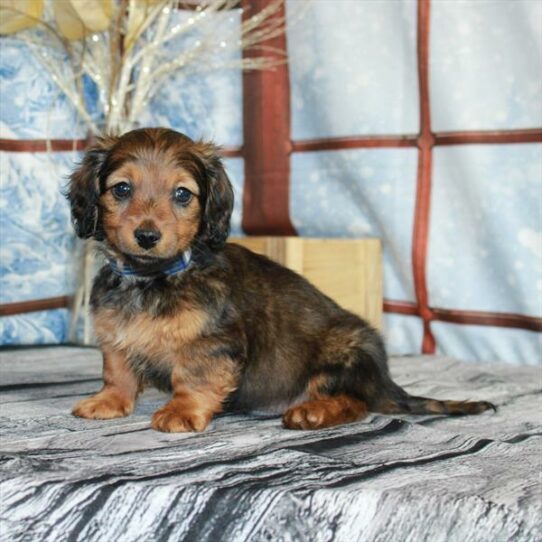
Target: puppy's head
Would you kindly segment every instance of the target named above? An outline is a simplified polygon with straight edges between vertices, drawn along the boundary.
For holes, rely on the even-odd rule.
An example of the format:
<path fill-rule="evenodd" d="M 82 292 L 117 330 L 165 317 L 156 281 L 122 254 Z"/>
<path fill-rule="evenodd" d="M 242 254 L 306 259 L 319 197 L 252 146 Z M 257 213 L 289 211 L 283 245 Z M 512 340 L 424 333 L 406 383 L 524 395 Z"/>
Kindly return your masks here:
<path fill-rule="evenodd" d="M 229 223 L 233 205 L 233 191 L 215 146 L 209 143 L 195 142 L 184 135 L 169 129 L 152 128 L 135 130 L 118 137 L 108 137 L 98 140 L 97 144 L 88 150 L 80 166 L 70 177 L 68 193 L 75 231 L 79 237 L 105 241 L 108 247 L 119 255 L 141 261 L 173 258 L 194 244 L 215 251 L 223 247 L 229 232 Z"/>

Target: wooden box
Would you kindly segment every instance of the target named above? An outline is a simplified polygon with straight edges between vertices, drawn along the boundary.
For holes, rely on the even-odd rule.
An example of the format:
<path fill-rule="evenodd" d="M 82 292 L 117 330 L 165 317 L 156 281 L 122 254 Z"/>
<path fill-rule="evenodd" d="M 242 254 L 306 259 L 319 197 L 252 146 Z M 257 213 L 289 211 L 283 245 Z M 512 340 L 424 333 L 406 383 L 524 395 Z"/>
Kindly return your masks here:
<path fill-rule="evenodd" d="M 344 308 L 357 314 L 367 320 L 377 328 L 381 328 L 383 298 L 382 285 L 382 262 L 380 241 L 376 239 L 313 239 L 293 237 L 246 237 L 242 238 L 230 238 L 230 242 L 239 244 L 255 252 L 266 256 L 304 276 L 314 285 Z"/>

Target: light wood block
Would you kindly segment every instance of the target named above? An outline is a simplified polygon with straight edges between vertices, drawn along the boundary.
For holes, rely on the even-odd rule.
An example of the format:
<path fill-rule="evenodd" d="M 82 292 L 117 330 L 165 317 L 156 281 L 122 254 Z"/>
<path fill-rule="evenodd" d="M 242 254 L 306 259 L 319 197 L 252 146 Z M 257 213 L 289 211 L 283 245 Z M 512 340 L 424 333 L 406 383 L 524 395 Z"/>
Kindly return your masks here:
<path fill-rule="evenodd" d="M 230 242 L 239 244 L 259 254 L 264 255 L 302 275 L 323 292 L 344 308 L 361 316 L 377 328 L 381 328 L 383 296 L 381 243 L 378 239 L 312 239 L 293 237 L 245 237 L 243 238 L 231 238 Z"/>

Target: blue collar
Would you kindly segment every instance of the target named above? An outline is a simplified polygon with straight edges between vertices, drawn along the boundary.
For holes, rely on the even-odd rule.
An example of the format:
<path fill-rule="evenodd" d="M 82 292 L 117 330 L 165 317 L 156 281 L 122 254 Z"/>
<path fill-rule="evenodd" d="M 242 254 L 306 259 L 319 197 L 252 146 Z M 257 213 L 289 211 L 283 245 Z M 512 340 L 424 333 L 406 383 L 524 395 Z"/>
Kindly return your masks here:
<path fill-rule="evenodd" d="M 125 263 L 119 265 L 114 259 L 109 259 L 109 264 L 114 274 L 118 276 L 127 277 L 151 278 L 161 276 L 171 276 L 181 272 L 187 269 L 191 262 L 191 251 L 187 250 L 177 259 L 169 263 L 163 267 L 157 266 L 149 269 L 133 267 Z"/>

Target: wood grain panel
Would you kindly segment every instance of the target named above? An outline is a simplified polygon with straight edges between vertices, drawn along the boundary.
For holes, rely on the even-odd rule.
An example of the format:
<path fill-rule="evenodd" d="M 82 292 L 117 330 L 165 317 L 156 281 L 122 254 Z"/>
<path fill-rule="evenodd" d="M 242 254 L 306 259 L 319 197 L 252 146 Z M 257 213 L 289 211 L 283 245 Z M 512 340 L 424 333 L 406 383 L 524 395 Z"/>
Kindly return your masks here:
<path fill-rule="evenodd" d="M 541 510 L 537 474 L 542 468 L 540 411 L 542 404 L 537 367 L 475 366 L 440 357 L 403 358 L 390 361 L 393 378 L 417 395 L 435 394 L 440 397 L 489 399 L 499 405 L 499 413 L 465 418 L 444 418 L 437 416 L 372 417 L 359 423 L 317 431 L 291 431 L 283 429 L 277 416 L 226 415 L 216 418 L 206 432 L 194 434 L 162 434 L 150 429 L 150 416 L 168 397 L 150 389 L 142 395 L 133 416 L 109 421 L 82 420 L 69 415 L 72 404 L 100 387 L 101 363 L 98 351 L 91 349 L 61 347 L 0 352 L 1 391 L 0 439 L 0 540 L 4 542 L 81 540 L 86 542 L 182 540 L 204 542 L 254 542 L 276 540 L 347 542 L 355 540 L 397 540 L 397 533 L 409 533 L 413 540 L 499 540 L 530 541 L 539 539 Z"/>

